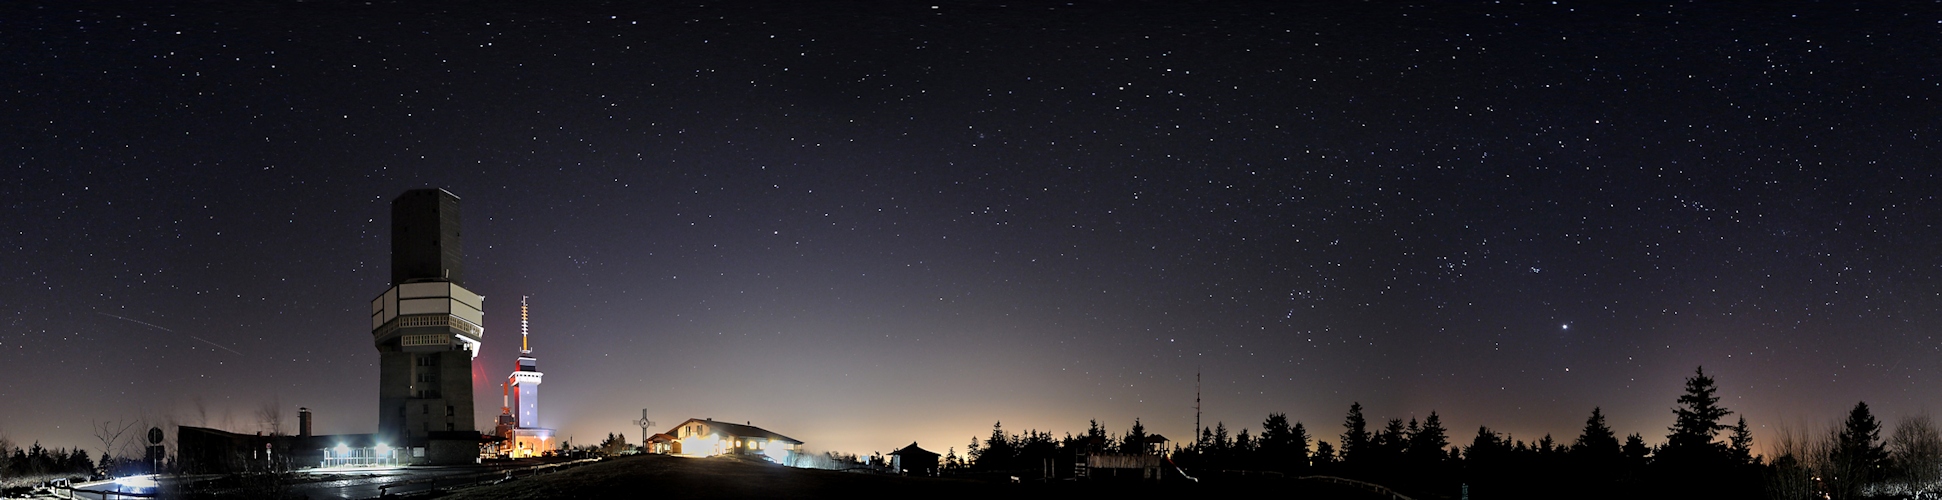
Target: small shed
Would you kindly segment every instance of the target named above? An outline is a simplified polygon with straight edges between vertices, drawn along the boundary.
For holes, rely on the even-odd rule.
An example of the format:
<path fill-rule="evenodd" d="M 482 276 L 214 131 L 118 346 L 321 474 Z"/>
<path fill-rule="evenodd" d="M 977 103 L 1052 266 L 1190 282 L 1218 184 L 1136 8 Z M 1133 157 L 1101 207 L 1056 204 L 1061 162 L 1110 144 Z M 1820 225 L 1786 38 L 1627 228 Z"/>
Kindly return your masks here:
<path fill-rule="evenodd" d="M 913 441 L 910 445 L 889 454 L 896 458 L 892 466 L 904 473 L 910 475 L 933 476 L 937 474 L 940 455 L 921 448 Z"/>

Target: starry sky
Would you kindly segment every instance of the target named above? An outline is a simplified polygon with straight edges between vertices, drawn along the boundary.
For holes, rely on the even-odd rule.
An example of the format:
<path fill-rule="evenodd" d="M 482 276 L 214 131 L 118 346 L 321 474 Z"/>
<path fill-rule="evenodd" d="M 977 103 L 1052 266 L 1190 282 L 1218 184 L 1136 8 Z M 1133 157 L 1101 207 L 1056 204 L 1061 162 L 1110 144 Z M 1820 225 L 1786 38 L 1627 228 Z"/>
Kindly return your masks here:
<path fill-rule="evenodd" d="M 490 422 L 517 349 L 519 299 L 530 296 L 533 349 L 545 377 L 541 422 L 585 445 L 616 431 L 638 440 L 640 410 L 666 428 L 690 417 L 749 422 L 806 441 L 810 450 L 888 451 L 910 442 L 956 452 L 999 420 L 1010 430 L 1083 431 L 1092 418 L 1121 433 L 1135 421 L 1176 440 L 1192 433 L 1199 377 L 1205 423 L 1256 429 L 1268 412 L 1283 412 L 1333 442 L 1350 402 L 1361 402 L 1372 420 L 1440 414 L 1460 442 L 1484 424 L 1522 438 L 1574 437 L 1594 406 L 1621 432 L 1661 442 L 1683 380 L 1702 364 L 1760 440 L 1784 425 L 1824 425 L 1862 399 L 1886 420 L 1934 409 L 1942 390 L 1939 109 L 1942 11 L 1934 2 L 1674 4 L 1547 2 L 1445 4 L 1245 2 L 575 4 L 366 2 L 6 2 L 0 15 L 0 393 L 0 431 L 22 443 L 95 447 L 88 420 L 145 418 L 250 431 L 264 402 L 316 410 L 318 434 L 375 432 L 377 370 L 367 304 L 389 286 L 389 200 L 408 189 L 443 186 L 463 199 L 467 287 L 486 296 L 486 341 L 474 371 L 478 422 Z"/>

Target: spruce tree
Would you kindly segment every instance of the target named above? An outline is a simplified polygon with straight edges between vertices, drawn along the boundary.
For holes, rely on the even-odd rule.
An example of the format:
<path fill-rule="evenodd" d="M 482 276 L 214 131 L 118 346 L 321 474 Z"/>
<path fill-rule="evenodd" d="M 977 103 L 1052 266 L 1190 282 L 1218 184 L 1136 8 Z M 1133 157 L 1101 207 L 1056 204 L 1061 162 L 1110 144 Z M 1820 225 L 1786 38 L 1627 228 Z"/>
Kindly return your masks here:
<path fill-rule="evenodd" d="M 1444 450 L 1449 444 L 1446 430 L 1441 423 L 1439 415 L 1433 410 L 1418 429 L 1410 434 L 1408 454 L 1418 460 L 1433 461 L 1440 461 L 1446 457 Z"/>
<path fill-rule="evenodd" d="M 1887 458 L 1885 447 L 1879 438 L 1880 426 L 1864 402 L 1858 402 L 1843 425 L 1831 454 L 1834 470 L 1834 477 L 1830 478 L 1830 488 L 1836 491 L 1835 498 L 1853 498 L 1858 496 L 1862 486 L 1868 482 L 1880 477 Z"/>
<path fill-rule="evenodd" d="M 1571 447 L 1571 453 L 1579 458 L 1596 464 L 1616 459 L 1620 456 L 1620 444 L 1614 433 L 1608 426 L 1600 408 L 1595 407 L 1587 421 L 1581 434 Z"/>
<path fill-rule="evenodd" d="M 1743 464 L 1751 464 L 1756 462 L 1752 454 L 1752 445 L 1753 439 L 1749 428 L 1743 416 L 1738 419 L 1738 423 L 1730 429 L 1731 455 L 1739 462 Z"/>
<path fill-rule="evenodd" d="M 1643 442 L 1641 434 L 1634 433 L 1627 436 L 1625 443 L 1621 446 L 1621 452 L 1624 457 L 1635 465 L 1642 465 L 1647 461 L 1652 451 L 1650 447 Z"/>
<path fill-rule="evenodd" d="M 1338 458 L 1333 445 L 1325 441 L 1317 441 L 1315 448 L 1315 452 L 1312 458 L 1312 465 L 1319 467 L 1331 465 L 1337 462 Z"/>
<path fill-rule="evenodd" d="M 1121 445 L 1121 453 L 1136 454 L 1143 454 L 1147 452 L 1147 434 L 1140 420 L 1136 418 L 1135 423 L 1127 434 Z"/>
<path fill-rule="evenodd" d="M 1726 427 L 1719 420 L 1732 412 L 1718 404 L 1717 388 L 1713 379 L 1705 375 L 1702 367 L 1696 369 L 1695 376 L 1687 379 L 1685 393 L 1677 400 L 1680 406 L 1674 409 L 1676 419 L 1661 455 L 1666 459 L 1700 462 L 1710 462 L 1726 456 L 1726 449 L 1723 444 L 1713 442 L 1717 433 Z"/>
<path fill-rule="evenodd" d="M 1373 447 L 1379 450 L 1384 461 L 1392 463 L 1401 457 L 1408 447 L 1409 443 L 1409 435 L 1401 419 L 1390 419 L 1377 439 L 1378 444 Z"/>
<path fill-rule="evenodd" d="M 1498 460 L 1506 454 L 1509 450 L 1502 436 L 1486 427 L 1480 426 L 1470 445 L 1465 448 L 1464 455 L 1466 460 L 1475 463 L 1488 463 Z"/>
<path fill-rule="evenodd" d="M 1359 402 L 1354 402 L 1351 407 L 1345 419 L 1344 425 L 1346 432 L 1341 435 L 1341 461 L 1345 463 L 1356 463 L 1365 459 L 1370 450 L 1371 435 L 1367 428 L 1367 422 L 1363 415 Z"/>
<path fill-rule="evenodd" d="M 1258 448 L 1261 453 L 1279 465 L 1283 457 L 1293 452 L 1293 440 L 1292 431 L 1284 414 L 1278 413 L 1272 413 L 1263 421 L 1263 429 L 1258 438 Z"/>
<path fill-rule="evenodd" d="M 1296 422 L 1290 432 L 1293 445 L 1293 453 L 1291 459 L 1294 464 L 1297 471 L 1307 466 L 1310 459 L 1310 454 L 1309 445 L 1310 437 L 1304 426 L 1301 422 Z"/>

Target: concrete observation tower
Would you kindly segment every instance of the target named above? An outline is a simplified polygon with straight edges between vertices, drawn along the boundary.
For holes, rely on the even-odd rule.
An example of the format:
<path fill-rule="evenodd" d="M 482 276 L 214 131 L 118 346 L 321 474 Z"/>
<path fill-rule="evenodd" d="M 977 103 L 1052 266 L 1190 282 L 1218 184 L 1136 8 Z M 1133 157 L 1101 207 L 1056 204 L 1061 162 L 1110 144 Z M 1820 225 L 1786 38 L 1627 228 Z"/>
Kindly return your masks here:
<path fill-rule="evenodd" d="M 371 302 L 372 339 L 380 356 L 378 441 L 395 450 L 399 462 L 410 464 L 449 464 L 477 462 L 479 437 L 474 421 L 472 366 L 483 340 L 482 297 L 464 287 L 459 197 L 441 189 L 409 190 L 392 201 L 391 286 Z"/>

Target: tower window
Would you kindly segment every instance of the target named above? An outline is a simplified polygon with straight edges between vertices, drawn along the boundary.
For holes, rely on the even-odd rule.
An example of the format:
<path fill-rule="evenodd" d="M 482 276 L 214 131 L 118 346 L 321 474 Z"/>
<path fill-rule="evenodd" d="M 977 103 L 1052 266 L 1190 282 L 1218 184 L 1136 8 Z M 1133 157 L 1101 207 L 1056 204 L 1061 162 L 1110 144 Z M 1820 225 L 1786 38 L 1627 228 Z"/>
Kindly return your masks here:
<path fill-rule="evenodd" d="M 447 409 L 446 416 L 450 417 L 455 416 L 455 406 L 449 405 L 448 404 Z"/>

